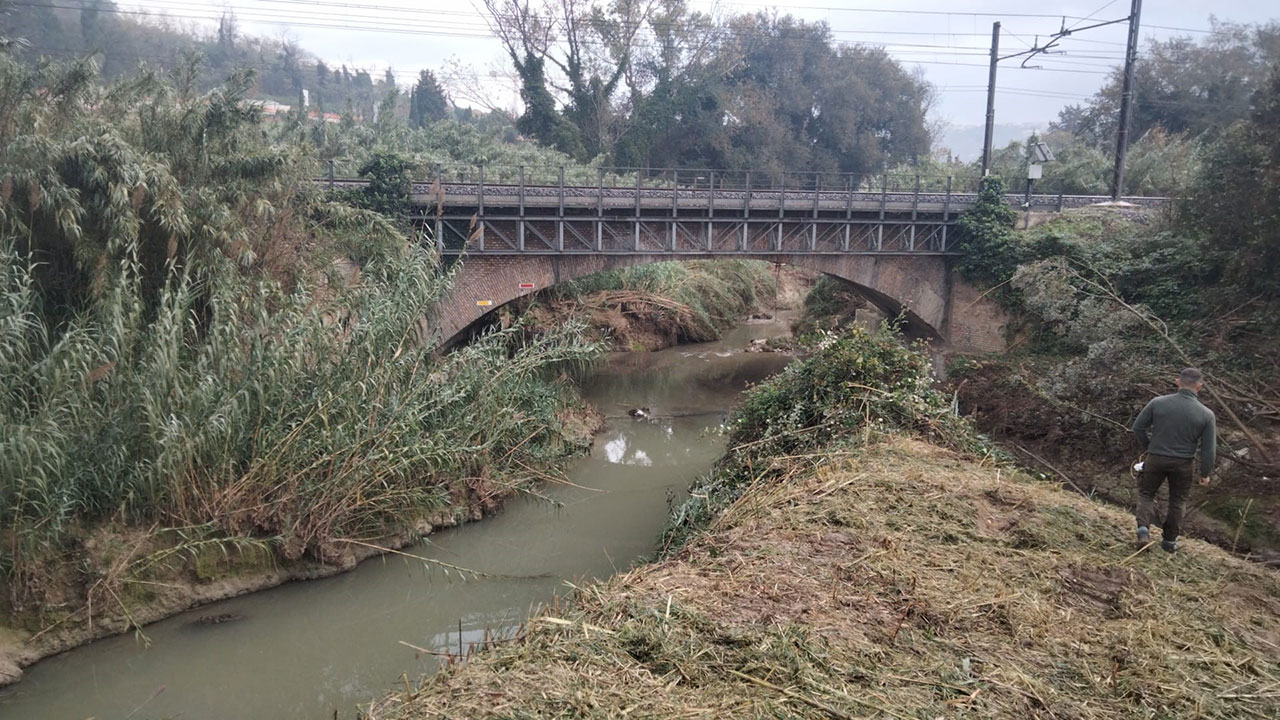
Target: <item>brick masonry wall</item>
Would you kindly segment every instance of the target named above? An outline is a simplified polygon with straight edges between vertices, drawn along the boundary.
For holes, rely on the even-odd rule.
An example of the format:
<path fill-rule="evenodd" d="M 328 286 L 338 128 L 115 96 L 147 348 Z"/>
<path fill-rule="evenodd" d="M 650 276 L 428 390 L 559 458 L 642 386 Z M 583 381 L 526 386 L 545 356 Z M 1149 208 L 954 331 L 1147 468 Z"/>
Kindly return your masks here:
<path fill-rule="evenodd" d="M 1008 316 L 1000 306 L 989 298 L 982 296 L 978 288 L 960 279 L 958 275 L 953 275 L 950 296 L 951 309 L 946 331 L 947 350 L 962 353 L 995 353 L 1004 351 L 1007 347 L 1006 332 Z"/>
<path fill-rule="evenodd" d="M 905 308 L 910 322 L 925 334 L 937 339 L 945 350 L 960 352 L 994 352 L 1004 349 L 1004 316 L 1000 308 L 953 274 L 945 257 L 892 255 L 885 256 L 792 254 L 788 255 L 733 255 L 789 264 L 830 274 L 855 284 L 890 318 Z M 695 253 L 631 255 L 593 254 L 558 255 L 475 255 L 465 258 L 452 290 L 429 329 L 434 342 L 449 344 L 480 317 L 507 302 L 564 281 L 604 271 L 639 264 L 669 260 L 708 259 L 716 256 Z"/>

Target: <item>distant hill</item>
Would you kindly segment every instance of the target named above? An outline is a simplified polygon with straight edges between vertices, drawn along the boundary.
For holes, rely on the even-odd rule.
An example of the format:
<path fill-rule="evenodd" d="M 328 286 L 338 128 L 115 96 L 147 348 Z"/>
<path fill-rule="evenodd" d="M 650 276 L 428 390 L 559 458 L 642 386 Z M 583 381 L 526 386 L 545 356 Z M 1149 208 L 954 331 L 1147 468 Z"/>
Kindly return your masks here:
<path fill-rule="evenodd" d="M 275 39 L 241 35 L 233 13 L 224 14 L 216 30 L 205 34 L 158 15 L 127 13 L 110 0 L 70 0 L 65 4 L 50 5 L 32 4 L 0 6 L 0 37 L 23 40 L 27 46 L 21 55 L 33 63 L 44 57 L 62 61 L 89 54 L 95 58 L 106 81 L 128 76 L 143 68 L 169 71 L 182 65 L 187 58 L 198 57 L 202 60 L 196 81 L 202 90 L 212 88 L 238 69 L 249 68 L 255 72 L 257 97 L 296 107 L 301 104 L 305 90 L 310 109 L 318 114 L 328 111 L 354 114 L 354 119 L 371 119 L 378 102 L 395 83 L 390 72 L 377 79 L 361 68 L 331 67 L 294 44 Z"/>

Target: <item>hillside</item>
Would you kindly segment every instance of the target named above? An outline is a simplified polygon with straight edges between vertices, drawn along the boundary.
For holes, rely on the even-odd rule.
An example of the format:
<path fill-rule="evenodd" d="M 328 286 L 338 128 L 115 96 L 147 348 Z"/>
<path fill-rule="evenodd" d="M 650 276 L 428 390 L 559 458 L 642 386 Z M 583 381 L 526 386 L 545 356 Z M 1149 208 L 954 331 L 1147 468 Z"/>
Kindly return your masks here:
<path fill-rule="evenodd" d="M 947 380 L 962 412 L 1021 462 L 1130 508 L 1134 500 L 1134 482 L 1128 470 L 1141 451 L 1129 428 L 1140 409 L 1151 397 L 1173 391 L 1172 381 L 1183 366 L 1201 367 L 1210 377 L 1200 399 L 1218 415 L 1219 460 L 1211 486 L 1196 488 L 1186 524 L 1193 534 L 1274 563 L 1280 546 L 1280 501 L 1273 489 L 1280 449 L 1280 397 L 1274 348 L 1280 340 L 1275 301 L 1253 285 L 1265 285 L 1266 262 L 1249 263 L 1250 275 L 1232 274 L 1226 262 L 1245 252 L 1225 253 L 1216 238 L 1180 227 L 1166 212 L 1088 208 L 1067 212 L 1027 231 L 1012 232 L 1000 250 L 981 256 L 988 267 L 1005 267 L 986 282 L 1013 317 L 1009 351 L 997 356 L 953 359 Z"/>
<path fill-rule="evenodd" d="M 958 712 L 974 717 L 1112 718 L 1143 717 L 1274 718 L 1280 658 L 1280 578 L 1195 539 L 1177 555 L 1135 550 L 1129 541 L 1132 521 L 1124 512 L 924 442 L 895 435 L 856 451 L 835 451 L 812 464 L 803 459 L 781 459 L 783 481 L 755 485 L 674 556 L 577 592 L 572 611 L 546 613 L 523 629 L 515 641 L 491 646 L 450 670 L 381 700 L 367 715 L 385 720 L 434 717 L 864 717 L 933 718 Z"/>

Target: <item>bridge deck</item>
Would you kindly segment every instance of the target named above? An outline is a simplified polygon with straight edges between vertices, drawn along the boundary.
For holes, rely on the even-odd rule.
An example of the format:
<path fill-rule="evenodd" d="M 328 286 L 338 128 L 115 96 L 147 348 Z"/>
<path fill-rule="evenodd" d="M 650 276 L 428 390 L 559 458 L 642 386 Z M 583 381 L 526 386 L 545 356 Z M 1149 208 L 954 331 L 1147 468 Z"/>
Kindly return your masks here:
<path fill-rule="evenodd" d="M 711 210 L 719 212 L 779 210 L 796 211 L 810 210 L 866 212 L 870 211 L 943 213 L 948 211 L 961 212 L 976 202 L 976 193 L 946 191 L 942 189 L 923 189 L 918 192 L 897 190 L 837 190 L 719 189 L 653 187 L 520 185 L 506 184 L 444 183 L 435 193 L 433 184 L 414 183 L 412 197 L 414 204 L 421 207 L 443 206 L 493 209 L 523 207 L 527 208 L 632 209 L 652 209 Z M 1040 194 L 1031 195 L 1031 210 L 1061 210 L 1109 201 L 1107 196 Z M 1167 203 L 1168 198 L 1133 196 L 1123 200 L 1136 205 L 1149 206 Z M 363 187 L 366 182 L 357 178 L 316 182 L 333 187 Z M 1024 194 L 1010 193 L 1005 196 L 1011 206 L 1022 208 L 1025 202 Z"/>
<path fill-rule="evenodd" d="M 789 253 L 826 254 L 952 254 L 947 231 L 961 213 L 976 203 L 976 193 L 953 192 L 949 180 L 943 189 L 915 187 L 909 193 L 886 186 L 873 190 L 688 187 L 543 185 L 475 182 L 412 185 L 413 219 L 427 228 L 443 254 L 565 254 L 600 253 L 623 254 L 766 254 Z M 1023 195 L 1007 194 L 1005 199 L 1014 207 L 1039 211 L 1054 211 L 1106 201 L 1107 197 L 1034 194 L 1027 203 Z M 367 183 L 361 179 L 317 181 L 330 187 L 362 187 Z M 1126 198 L 1139 205 L 1164 204 L 1167 198 Z"/>

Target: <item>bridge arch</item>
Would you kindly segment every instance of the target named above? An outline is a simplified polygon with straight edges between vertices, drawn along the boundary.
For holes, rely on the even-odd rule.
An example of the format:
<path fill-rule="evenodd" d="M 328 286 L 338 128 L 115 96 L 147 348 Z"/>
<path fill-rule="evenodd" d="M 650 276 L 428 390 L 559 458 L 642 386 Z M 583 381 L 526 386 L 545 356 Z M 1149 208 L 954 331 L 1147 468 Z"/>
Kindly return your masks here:
<path fill-rule="evenodd" d="M 849 283 L 891 318 L 903 310 L 914 329 L 944 349 L 966 352 L 990 352 L 1004 349 L 1004 314 L 997 306 L 952 272 L 949 257 L 933 255 L 773 253 L 753 254 L 734 253 L 731 257 L 763 260 L 821 272 Z M 723 254 L 679 253 L 619 254 L 595 253 L 480 255 L 464 256 L 448 298 L 443 299 L 436 318 L 436 343 L 445 348 L 457 342 L 477 320 L 499 307 L 559 283 L 610 270 L 657 262 L 726 258 Z"/>

